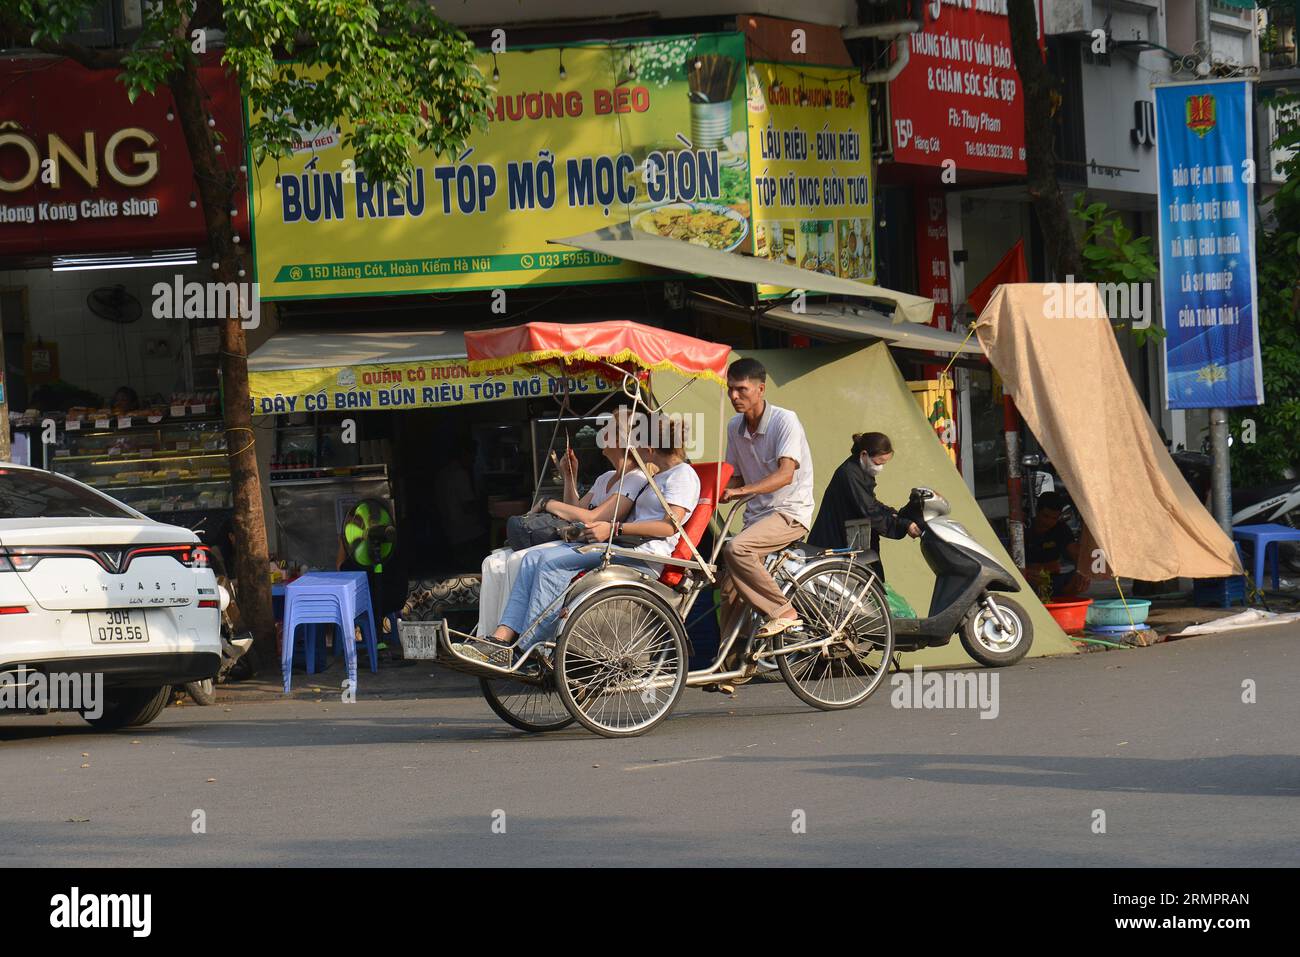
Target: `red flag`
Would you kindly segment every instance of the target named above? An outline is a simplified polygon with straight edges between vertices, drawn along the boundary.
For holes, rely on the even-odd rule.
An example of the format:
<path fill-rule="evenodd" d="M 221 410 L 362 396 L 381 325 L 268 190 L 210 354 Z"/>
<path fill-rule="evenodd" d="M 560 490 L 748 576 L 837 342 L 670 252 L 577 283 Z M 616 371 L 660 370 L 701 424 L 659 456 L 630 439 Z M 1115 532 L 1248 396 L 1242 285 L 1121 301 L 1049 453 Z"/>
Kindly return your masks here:
<path fill-rule="evenodd" d="M 1023 240 L 1019 240 L 1005 255 L 989 274 L 967 295 L 967 304 L 977 316 L 982 312 L 998 285 L 1004 284 L 1028 282 L 1028 274 L 1024 255 Z"/>

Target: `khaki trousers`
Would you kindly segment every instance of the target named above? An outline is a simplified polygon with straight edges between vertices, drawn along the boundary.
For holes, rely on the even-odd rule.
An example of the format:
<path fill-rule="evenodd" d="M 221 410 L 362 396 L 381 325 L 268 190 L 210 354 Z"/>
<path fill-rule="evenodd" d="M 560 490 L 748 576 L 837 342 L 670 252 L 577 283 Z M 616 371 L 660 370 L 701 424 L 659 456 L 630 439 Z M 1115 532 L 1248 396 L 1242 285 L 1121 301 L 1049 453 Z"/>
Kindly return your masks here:
<path fill-rule="evenodd" d="M 807 528 L 783 514 L 773 513 L 746 527 L 722 548 L 726 559 L 726 572 L 720 584 L 724 608 L 722 625 L 724 636 L 747 604 L 769 619 L 790 609 L 791 605 L 763 565 L 765 557 L 799 540 L 807 534 Z"/>

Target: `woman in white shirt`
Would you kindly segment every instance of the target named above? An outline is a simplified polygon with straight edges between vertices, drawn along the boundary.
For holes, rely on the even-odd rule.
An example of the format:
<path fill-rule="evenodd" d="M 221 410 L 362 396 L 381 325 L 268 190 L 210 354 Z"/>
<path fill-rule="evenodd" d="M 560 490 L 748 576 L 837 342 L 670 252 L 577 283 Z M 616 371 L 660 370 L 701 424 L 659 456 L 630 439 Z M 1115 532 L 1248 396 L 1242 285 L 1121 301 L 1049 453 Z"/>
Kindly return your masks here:
<path fill-rule="evenodd" d="M 527 549 L 500 621 L 488 642 L 509 646 L 535 622 L 539 622 L 519 648 L 521 652 L 540 641 L 551 639 L 560 608 L 557 601 L 577 573 L 597 567 L 603 559 L 603 550 L 579 551 L 573 544 L 544 550 Z M 669 431 L 671 448 L 638 450 L 647 463 L 659 467 L 653 483 L 658 486 L 678 522 L 684 526 L 697 505 L 701 491 L 698 476 L 685 458 L 685 422 L 674 421 Z M 586 523 L 591 541 L 608 541 L 612 533 L 650 538 L 634 550 L 668 556 L 676 546 L 679 535 L 654 492 L 646 488 L 636 499 L 628 522 L 604 519 Z M 663 566 L 619 558 L 618 562 L 636 565 L 656 576 Z M 487 660 L 485 653 L 468 645 L 461 645 L 460 651 Z"/>
<path fill-rule="evenodd" d="M 603 429 L 601 435 L 607 438 L 600 451 L 614 468 L 599 476 L 585 495 L 580 497 L 577 490 L 577 457 L 569 450 L 559 465 L 564 479 L 564 500 L 548 499 L 541 502 L 541 510 L 567 520 L 585 522 L 623 520 L 631 510 L 633 502 L 646 485 L 647 479 L 626 450 L 627 427 L 625 410 L 619 409 L 614 413 L 616 420 L 612 429 Z M 474 634 L 480 636 L 490 635 L 499 623 L 524 557 L 530 553 L 565 544 L 555 540 L 517 551 L 507 547 L 495 550 L 482 562 L 478 625 Z"/>

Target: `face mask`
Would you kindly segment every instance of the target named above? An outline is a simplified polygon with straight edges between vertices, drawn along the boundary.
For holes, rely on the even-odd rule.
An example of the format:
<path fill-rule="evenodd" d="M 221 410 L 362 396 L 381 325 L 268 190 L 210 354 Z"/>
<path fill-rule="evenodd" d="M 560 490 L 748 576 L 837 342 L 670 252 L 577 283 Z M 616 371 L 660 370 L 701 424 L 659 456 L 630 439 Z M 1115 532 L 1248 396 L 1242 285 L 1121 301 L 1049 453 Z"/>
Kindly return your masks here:
<path fill-rule="evenodd" d="M 880 474 L 884 468 L 884 464 L 877 464 L 872 461 L 869 455 L 863 452 L 860 456 L 860 463 L 863 469 L 869 474 L 874 476 Z"/>

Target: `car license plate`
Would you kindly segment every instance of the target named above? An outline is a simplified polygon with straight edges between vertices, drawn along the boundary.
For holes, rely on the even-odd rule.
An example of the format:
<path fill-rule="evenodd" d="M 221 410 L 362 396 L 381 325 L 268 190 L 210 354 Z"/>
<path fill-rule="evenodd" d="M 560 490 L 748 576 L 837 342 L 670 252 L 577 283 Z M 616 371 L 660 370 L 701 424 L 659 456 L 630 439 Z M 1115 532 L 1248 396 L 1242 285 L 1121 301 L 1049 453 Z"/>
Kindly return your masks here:
<path fill-rule="evenodd" d="M 92 642 L 97 643 L 143 643 L 149 641 L 145 615 L 144 611 L 117 610 L 99 612 L 88 612 Z"/>

